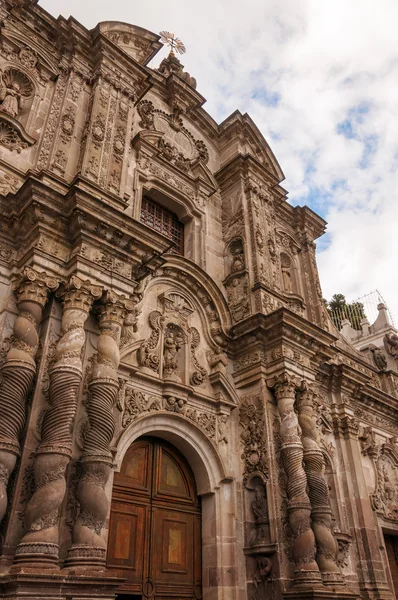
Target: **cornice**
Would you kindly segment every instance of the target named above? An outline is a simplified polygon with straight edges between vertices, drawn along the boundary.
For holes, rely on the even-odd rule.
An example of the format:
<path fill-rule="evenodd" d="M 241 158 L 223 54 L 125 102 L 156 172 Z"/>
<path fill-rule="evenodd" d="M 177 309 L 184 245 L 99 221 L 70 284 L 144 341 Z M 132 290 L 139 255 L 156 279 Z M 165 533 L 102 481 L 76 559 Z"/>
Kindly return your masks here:
<path fill-rule="evenodd" d="M 247 178 L 251 176 L 257 177 L 273 190 L 275 190 L 281 199 L 286 195 L 286 191 L 280 186 L 277 178 L 263 165 L 250 154 L 237 154 L 227 163 L 222 166 L 214 175 L 221 188 L 227 187 L 229 184 L 231 179 L 236 179 L 236 177 Z"/>
<path fill-rule="evenodd" d="M 234 362 L 234 376 L 236 385 L 247 385 L 264 376 L 270 377 L 285 369 L 303 377 L 304 371 L 313 379 L 318 368 L 322 364 L 333 358 L 336 352 L 334 345 L 336 337 L 289 310 L 283 307 L 267 315 L 257 313 L 234 325 L 229 332 L 229 340 L 228 354 Z"/>

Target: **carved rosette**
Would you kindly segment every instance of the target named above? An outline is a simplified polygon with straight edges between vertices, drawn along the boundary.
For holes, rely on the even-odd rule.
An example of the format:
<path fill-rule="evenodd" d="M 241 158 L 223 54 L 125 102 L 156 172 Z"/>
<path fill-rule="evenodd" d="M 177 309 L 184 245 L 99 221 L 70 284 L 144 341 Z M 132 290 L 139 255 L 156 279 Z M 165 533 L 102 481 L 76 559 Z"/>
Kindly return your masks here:
<path fill-rule="evenodd" d="M 77 489 L 77 498 L 80 504 L 80 512 L 74 525 L 72 535 L 73 543 L 68 556 L 68 565 L 98 565 L 105 564 L 106 552 L 106 541 L 100 535 L 109 511 L 109 503 L 104 489 L 110 475 L 113 462 L 110 447 L 115 428 L 113 409 L 117 399 L 119 387 L 117 372 L 120 358 L 119 347 L 122 327 L 129 308 L 133 308 L 133 303 L 108 291 L 103 298 L 98 315 L 100 332 L 91 380 L 89 384 L 89 400 L 87 409 L 89 425 L 84 441 L 83 455 L 81 459 L 82 474 Z"/>
<path fill-rule="evenodd" d="M 25 518 L 26 533 L 16 550 L 16 561 L 21 562 L 39 561 L 45 566 L 52 566 L 58 561 L 59 513 L 66 492 L 65 471 L 71 457 L 73 424 L 76 410 L 78 389 L 82 378 L 82 361 L 81 356 L 85 341 L 84 325 L 93 300 L 100 297 L 102 289 L 91 285 L 89 281 L 83 281 L 73 274 L 68 284 L 61 292 L 64 303 L 62 321 L 62 334 L 55 352 L 55 362 L 50 372 L 50 387 L 49 391 L 50 407 L 44 416 L 41 430 L 42 436 L 41 442 L 35 454 L 34 469 L 35 491 L 26 509 Z"/>
<path fill-rule="evenodd" d="M 337 564 L 338 545 L 331 529 L 332 513 L 330 505 L 329 490 L 323 475 L 323 458 L 314 410 L 315 393 L 304 380 L 299 391 L 297 401 L 298 419 L 302 432 L 304 466 L 307 477 L 310 501 L 312 509 L 311 513 L 312 525 L 317 548 L 316 559 L 321 572 L 324 585 L 345 585 L 344 579 Z"/>
<path fill-rule="evenodd" d="M 277 401 L 279 414 L 281 419 L 280 428 L 282 462 L 287 479 L 288 515 L 290 528 L 293 534 L 293 543 L 292 554 L 295 565 L 294 578 L 295 585 L 312 585 L 321 583 L 321 575 L 315 559 L 315 539 L 311 524 L 311 505 L 306 491 L 307 479 L 303 466 L 303 447 L 300 437 L 300 429 L 297 416 L 294 409 L 296 394 L 299 382 L 285 372 L 278 377 L 268 382 L 268 387 L 273 388 Z"/>
<path fill-rule="evenodd" d="M 7 508 L 7 484 L 20 452 L 19 439 L 25 424 L 26 414 L 26 401 L 32 385 L 36 371 L 35 357 L 39 343 L 38 328 L 41 321 L 43 308 L 47 300 L 49 290 L 55 290 L 58 286 L 57 281 L 31 268 L 27 268 L 14 282 L 19 312 L 14 325 L 12 342 L 1 370 L 0 401 L 0 523 L 3 518 Z"/>

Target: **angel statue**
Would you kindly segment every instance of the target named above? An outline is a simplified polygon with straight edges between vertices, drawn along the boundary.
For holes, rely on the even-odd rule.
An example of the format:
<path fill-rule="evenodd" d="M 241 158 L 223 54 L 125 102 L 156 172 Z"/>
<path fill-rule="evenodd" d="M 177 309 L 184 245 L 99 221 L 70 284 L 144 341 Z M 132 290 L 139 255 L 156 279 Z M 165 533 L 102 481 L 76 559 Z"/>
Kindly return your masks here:
<path fill-rule="evenodd" d="M 13 70 L 5 73 L 0 70 L 0 110 L 8 114 L 13 118 L 17 118 L 21 109 L 22 99 L 23 96 L 29 96 L 32 91 L 32 87 L 26 76 Z M 18 77 L 19 76 L 20 81 L 17 81 Z"/>

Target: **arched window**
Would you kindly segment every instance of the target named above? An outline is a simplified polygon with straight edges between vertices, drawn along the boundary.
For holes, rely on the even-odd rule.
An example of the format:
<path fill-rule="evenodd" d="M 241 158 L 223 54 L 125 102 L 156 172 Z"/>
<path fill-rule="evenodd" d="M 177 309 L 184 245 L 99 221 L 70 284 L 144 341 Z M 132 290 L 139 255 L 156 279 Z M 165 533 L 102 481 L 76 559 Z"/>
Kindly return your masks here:
<path fill-rule="evenodd" d="M 141 218 L 141 222 L 142 222 L 151 228 L 167 237 L 175 243 L 175 247 L 169 251 L 184 255 L 184 225 L 179 220 L 176 214 L 146 196 L 142 197 Z"/>

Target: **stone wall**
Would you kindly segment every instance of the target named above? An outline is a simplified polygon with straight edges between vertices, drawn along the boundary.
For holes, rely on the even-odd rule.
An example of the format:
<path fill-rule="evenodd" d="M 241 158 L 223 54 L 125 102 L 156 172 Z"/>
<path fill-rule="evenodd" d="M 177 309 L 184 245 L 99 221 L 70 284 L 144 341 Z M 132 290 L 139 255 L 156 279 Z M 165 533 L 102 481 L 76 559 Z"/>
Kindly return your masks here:
<path fill-rule="evenodd" d="M 132 25 L 102 22 L 91 32 L 75 21 L 52 17 L 34 1 L 7 0 L 1 7 L 0 54 L 0 514 L 1 526 L 0 592 L 8 597 L 113 598 L 120 583 L 105 566 L 113 477 L 130 445 L 141 435 L 156 435 L 174 444 L 190 462 L 202 500 L 202 590 L 204 600 L 239 598 L 258 600 L 286 597 L 392 599 L 391 538 L 387 551 L 382 534 L 398 535 L 397 371 L 381 367 L 335 332 L 324 309 L 316 262 L 315 241 L 324 231 L 325 222 L 306 207 L 291 207 L 281 186 L 284 175 L 272 151 L 249 116 L 235 112 L 219 126 L 206 112 L 195 82 L 172 53 L 155 71 L 146 66 L 161 46 L 159 36 Z M 174 212 L 185 227 L 184 256 L 170 252 L 170 239 L 140 222 L 143 195 Z"/>

